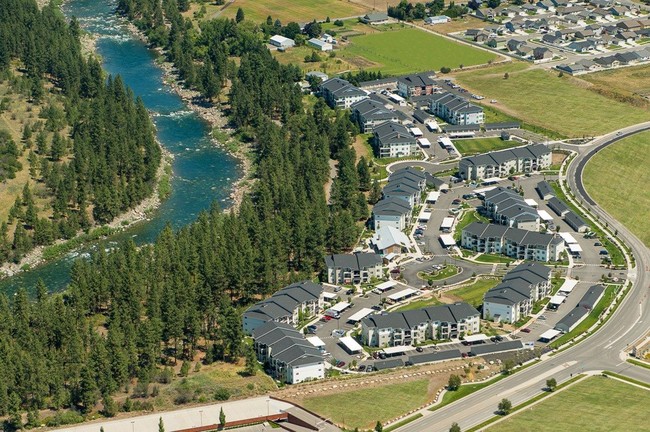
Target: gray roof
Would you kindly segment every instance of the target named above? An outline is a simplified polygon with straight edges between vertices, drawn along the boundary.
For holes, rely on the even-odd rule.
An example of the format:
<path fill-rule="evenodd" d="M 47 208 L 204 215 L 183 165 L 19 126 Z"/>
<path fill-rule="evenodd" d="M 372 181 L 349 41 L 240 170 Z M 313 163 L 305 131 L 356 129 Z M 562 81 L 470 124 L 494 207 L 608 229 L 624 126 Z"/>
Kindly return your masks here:
<path fill-rule="evenodd" d="M 382 370 L 395 368 L 404 366 L 404 360 L 403 360 L 399 358 L 391 358 L 393 359 L 389 359 L 377 361 L 373 365 L 376 370 Z"/>
<path fill-rule="evenodd" d="M 479 131 L 481 126 L 479 125 L 481 124 L 477 124 L 457 125 L 447 124 L 443 126 L 444 133 L 445 132 L 460 132 Z"/>
<path fill-rule="evenodd" d="M 427 120 L 431 118 L 431 115 L 428 113 L 419 109 L 415 109 L 417 110 L 414 110 L 413 117 L 420 122 L 423 123 Z"/>
<path fill-rule="evenodd" d="M 547 201 L 547 205 L 557 214 L 560 216 L 570 211 L 570 210 L 567 205 L 556 197 L 554 196 Z"/>
<path fill-rule="evenodd" d="M 275 322 L 268 322 L 258 327 L 252 332 L 253 338 L 257 341 L 263 338 L 267 342 L 272 342 L 279 339 L 275 334 L 285 336 L 298 335 L 302 334 L 292 326 L 288 324 Z M 276 331 L 278 333 L 271 334 Z"/>
<path fill-rule="evenodd" d="M 363 18 L 369 22 L 376 22 L 388 20 L 388 18 L 389 18 L 387 14 L 383 12 L 373 12 L 366 14 Z"/>
<path fill-rule="evenodd" d="M 541 181 L 536 185 L 536 189 L 541 198 L 545 200 L 550 196 L 551 197 L 555 196 L 554 190 L 553 189 L 547 181 Z"/>
<path fill-rule="evenodd" d="M 356 252 L 352 254 L 337 254 L 329 255 L 325 257 L 326 266 L 329 268 L 344 268 L 356 270 L 361 270 L 373 267 L 383 264 L 380 254 Z"/>
<path fill-rule="evenodd" d="M 472 346 L 470 351 L 474 354 L 480 356 L 494 353 L 514 350 L 523 349 L 523 343 L 519 340 L 515 341 L 506 341 L 498 343 L 488 343 L 477 345 Z"/>
<path fill-rule="evenodd" d="M 591 286 L 587 292 L 583 297 L 578 304 L 580 306 L 589 309 L 593 309 L 596 305 L 597 302 L 605 291 L 605 287 L 599 284 Z"/>
<path fill-rule="evenodd" d="M 452 349 L 448 350 L 422 353 L 409 356 L 409 361 L 414 364 L 418 364 L 429 363 L 439 361 L 448 360 L 461 357 L 461 353 L 459 349 Z"/>
<path fill-rule="evenodd" d="M 246 317 L 269 321 L 292 315 L 294 310 L 300 304 L 310 301 L 314 301 L 318 300 L 323 290 L 322 286 L 312 282 L 308 280 L 295 283 L 283 288 L 275 293 L 270 297 L 257 303 L 249 308 L 244 314 Z"/>
<path fill-rule="evenodd" d="M 339 78 L 332 78 L 320 84 L 321 91 L 326 91 L 332 94 L 334 98 L 338 98 L 358 96 L 365 96 L 368 94 L 366 92 L 354 86 L 347 81 Z"/>
<path fill-rule="evenodd" d="M 482 155 L 466 157 L 461 160 L 463 163 L 477 166 L 494 164 L 499 165 L 511 160 L 523 158 L 538 158 L 551 152 L 549 148 L 542 144 L 535 144 L 513 149 L 509 149 L 487 153 Z"/>
<path fill-rule="evenodd" d="M 574 230 L 578 231 L 582 227 L 588 227 L 588 224 L 579 216 L 574 212 L 573 211 L 569 211 L 569 212 L 565 214 L 564 219 L 568 225 L 572 227 Z"/>
<path fill-rule="evenodd" d="M 553 234 L 541 233 L 494 224 L 486 224 L 478 222 L 474 222 L 463 229 L 463 232 L 467 232 L 479 238 L 504 238 L 523 246 L 547 246 L 551 244 L 555 244 L 561 242 L 561 238 L 559 238 Z"/>
<path fill-rule="evenodd" d="M 407 75 L 399 77 L 398 81 L 403 83 L 410 87 L 414 86 L 417 87 L 421 87 L 432 86 L 436 83 L 426 74 L 410 74 L 412 75 Z"/>
<path fill-rule="evenodd" d="M 484 124 L 484 128 L 487 130 L 514 129 L 519 129 L 520 127 L 520 123 L 516 122 L 503 122 L 499 123 L 488 123 Z"/>
<path fill-rule="evenodd" d="M 383 215 L 392 216 L 407 215 L 411 210 L 410 205 L 404 200 L 399 198 L 389 197 L 390 198 L 385 198 L 376 203 L 371 212 L 375 215 Z"/>
<path fill-rule="evenodd" d="M 415 143 L 416 141 L 407 128 L 402 124 L 391 122 L 385 122 L 374 128 L 375 138 L 379 141 L 380 145 L 385 145 L 393 143 Z"/>
<path fill-rule="evenodd" d="M 578 307 L 573 309 L 559 321 L 556 323 L 555 329 L 565 332 L 570 331 L 573 326 L 590 312 L 587 309 Z"/>
<path fill-rule="evenodd" d="M 431 322 L 438 322 L 457 323 L 471 317 L 480 315 L 478 311 L 470 305 L 466 303 L 456 303 L 454 304 L 442 305 L 401 312 L 394 312 L 383 315 L 373 315 L 362 320 L 363 324 L 368 327 L 381 328 L 396 328 L 409 329 L 424 323 Z"/>

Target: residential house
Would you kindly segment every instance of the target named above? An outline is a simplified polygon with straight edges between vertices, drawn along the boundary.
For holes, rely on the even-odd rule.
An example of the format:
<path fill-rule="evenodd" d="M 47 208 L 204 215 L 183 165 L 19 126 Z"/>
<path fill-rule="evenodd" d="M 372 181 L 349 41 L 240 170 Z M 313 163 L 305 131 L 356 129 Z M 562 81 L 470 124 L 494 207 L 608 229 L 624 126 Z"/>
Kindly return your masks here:
<path fill-rule="evenodd" d="M 325 256 L 325 263 L 327 270 L 327 279 L 329 284 L 354 284 L 367 283 L 373 278 L 378 278 L 382 277 L 382 259 L 379 254 L 356 252 L 352 254 L 336 254 Z"/>
<path fill-rule="evenodd" d="M 386 13 L 382 12 L 372 12 L 365 15 L 360 19 L 362 23 L 374 25 L 383 24 L 387 23 L 390 19 Z"/>
<path fill-rule="evenodd" d="M 631 51 L 627 52 L 619 53 L 615 54 L 615 58 L 618 60 L 620 65 L 632 65 L 638 63 L 640 60 L 640 56 L 637 52 Z"/>
<path fill-rule="evenodd" d="M 383 226 L 377 230 L 371 239 L 370 242 L 377 253 L 383 256 L 390 254 L 400 254 L 408 251 L 412 244 L 406 234 L 399 230 L 391 226 Z"/>
<path fill-rule="evenodd" d="M 390 198 L 386 199 L 382 199 L 376 203 L 372 210 L 373 229 L 376 230 L 386 226 L 390 226 L 400 231 L 406 228 L 410 219 L 412 209 L 408 202 L 400 198 Z"/>
<path fill-rule="evenodd" d="M 429 75 L 423 73 L 421 74 L 415 74 L 399 77 L 397 81 L 397 88 L 399 95 L 405 98 L 409 98 L 413 96 L 419 96 L 432 94 L 435 84 Z"/>
<path fill-rule="evenodd" d="M 394 312 L 381 315 L 372 315 L 361 320 L 361 336 L 363 344 L 372 347 L 406 346 L 420 344 L 428 340 L 454 339 L 463 336 L 478 333 L 480 329 L 480 313 L 468 303 L 455 303 L 402 312 Z"/>
<path fill-rule="evenodd" d="M 550 294 L 551 288 L 551 270 L 543 265 L 535 263 L 522 263 L 505 275 L 501 283 L 484 294 L 482 311 L 484 319 L 498 322 L 513 323 L 531 314 L 535 303 Z"/>
<path fill-rule="evenodd" d="M 551 150 L 543 144 L 534 144 L 522 147 L 486 153 L 481 155 L 465 157 L 459 163 L 459 173 L 462 179 L 467 180 L 476 180 L 494 177 L 506 177 L 516 173 L 526 173 L 541 170 L 550 167 L 552 161 L 551 154 Z"/>
<path fill-rule="evenodd" d="M 536 7 L 537 6 L 545 11 L 553 13 L 556 11 L 555 4 L 550 0 L 541 0 L 536 3 Z"/>
<path fill-rule="evenodd" d="M 302 317 L 318 315 L 323 305 L 323 287 L 310 281 L 302 281 L 290 285 L 276 292 L 270 297 L 255 304 L 247 309 L 243 316 L 243 329 L 245 334 L 252 334 L 255 329 L 270 321 L 284 323 L 291 325 L 297 324 Z"/>
<path fill-rule="evenodd" d="M 395 123 L 389 121 L 374 127 L 373 131 L 374 135 L 373 140 L 374 145 L 380 158 L 389 157 L 394 157 L 409 156 L 417 152 L 417 142 L 415 138 L 403 124 Z"/>
<path fill-rule="evenodd" d="M 561 237 L 552 234 L 542 233 L 508 227 L 501 225 L 473 222 L 462 230 L 461 244 L 464 248 L 483 253 L 502 254 L 512 258 L 546 262 L 559 260 L 561 254 L 564 250 L 564 242 Z"/>
<path fill-rule="evenodd" d="M 545 47 L 536 47 L 533 51 L 533 58 L 537 61 L 547 61 L 552 60 L 554 55 L 552 51 L 549 49 Z"/>
<path fill-rule="evenodd" d="M 254 350 L 259 361 L 265 364 L 265 368 L 274 378 L 289 384 L 295 384 L 306 381 L 321 379 L 325 378 L 325 363 L 322 352 L 305 339 L 302 333 L 285 324 L 270 322 L 258 328 L 253 332 L 254 344 Z"/>
<path fill-rule="evenodd" d="M 369 98 L 357 102 L 351 105 L 352 118 L 358 125 L 361 133 L 366 133 L 371 131 L 377 126 L 386 122 L 396 122 L 400 119 L 395 111 L 386 107 L 385 103 Z"/>
<path fill-rule="evenodd" d="M 337 107 L 345 109 L 350 108 L 352 104 L 368 98 L 368 94 L 364 91 L 351 84 L 347 81 L 339 78 L 332 78 L 324 82 L 319 85 L 320 93 L 328 104 L 333 108 Z"/>
<path fill-rule="evenodd" d="M 553 34 L 547 33 L 542 36 L 542 41 L 545 43 L 553 45 L 560 45 L 563 41 L 563 39 L 559 36 L 555 34 Z"/>
<path fill-rule="evenodd" d="M 589 29 L 583 29 L 575 32 L 575 38 L 578 39 L 585 39 L 593 37 L 595 34 L 593 30 Z M 569 45 L 570 50 L 571 49 L 571 45 Z"/>
<path fill-rule="evenodd" d="M 630 19 L 628 20 L 620 21 L 616 23 L 616 27 L 617 27 L 624 31 L 634 31 L 639 30 L 643 27 L 639 21 L 640 20 Z"/>
<path fill-rule="evenodd" d="M 618 17 L 629 15 L 629 10 L 627 7 L 621 6 L 613 6 L 615 7 L 610 7 L 608 10 L 613 16 Z"/>
<path fill-rule="evenodd" d="M 526 42 L 524 41 L 513 39 L 511 39 L 507 41 L 506 45 L 509 51 L 515 51 L 522 45 L 526 44 Z"/>
<path fill-rule="evenodd" d="M 536 210 L 526 203 L 522 196 L 511 188 L 499 187 L 492 190 L 485 192 L 483 208 L 486 214 L 496 223 L 510 227 L 533 231 L 539 231 L 540 218 Z"/>
<path fill-rule="evenodd" d="M 593 52 L 595 49 L 595 45 L 593 42 L 585 40 L 580 40 L 582 41 L 575 41 L 570 43 L 567 47 L 569 49 L 576 52 L 580 53 Z"/>
<path fill-rule="evenodd" d="M 532 55 L 533 49 L 533 47 L 526 44 L 521 44 L 516 50 L 516 54 L 522 57 L 526 58 Z"/>
<path fill-rule="evenodd" d="M 462 125 L 479 124 L 484 123 L 484 113 L 482 108 L 476 105 L 472 104 L 466 99 L 449 92 L 432 95 L 430 106 L 430 111 L 447 122 L 454 125 Z"/>
<path fill-rule="evenodd" d="M 589 230 L 589 225 L 579 216 L 573 211 L 569 211 L 564 215 L 564 219 L 567 224 L 577 232 L 581 233 Z"/>

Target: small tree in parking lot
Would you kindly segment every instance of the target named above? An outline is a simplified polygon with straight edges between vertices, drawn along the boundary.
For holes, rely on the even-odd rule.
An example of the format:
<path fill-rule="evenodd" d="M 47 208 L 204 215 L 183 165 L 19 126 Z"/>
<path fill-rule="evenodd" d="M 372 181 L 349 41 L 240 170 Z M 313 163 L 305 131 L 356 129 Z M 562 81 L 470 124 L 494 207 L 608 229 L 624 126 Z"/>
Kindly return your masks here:
<path fill-rule="evenodd" d="M 457 390 L 460 386 L 461 384 L 461 380 L 460 376 L 453 374 L 449 376 L 448 385 L 448 390 L 453 391 Z"/>

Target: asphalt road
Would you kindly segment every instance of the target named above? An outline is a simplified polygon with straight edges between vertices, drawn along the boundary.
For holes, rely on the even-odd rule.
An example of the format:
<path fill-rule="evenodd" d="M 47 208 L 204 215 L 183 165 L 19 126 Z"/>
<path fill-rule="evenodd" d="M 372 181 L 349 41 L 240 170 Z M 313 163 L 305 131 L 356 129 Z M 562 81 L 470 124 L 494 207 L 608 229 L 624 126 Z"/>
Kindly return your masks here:
<path fill-rule="evenodd" d="M 609 370 L 632 378 L 650 383 L 650 371 L 627 363 L 623 352 L 632 343 L 648 331 L 650 320 L 649 290 L 650 250 L 635 236 L 621 224 L 596 205 L 586 192 L 582 183 L 582 170 L 587 160 L 598 150 L 624 137 L 650 128 L 650 122 L 623 129 L 619 131 L 596 139 L 583 150 L 570 165 L 567 175 L 567 181 L 577 198 L 583 201 L 592 212 L 599 215 L 601 221 L 607 222 L 611 229 L 618 229 L 618 237 L 632 249 L 637 265 L 629 274 L 633 287 L 609 321 L 597 332 L 582 342 L 556 355 L 451 404 L 433 412 L 424 412 L 424 416 L 398 429 L 399 432 L 448 431 L 452 423 L 457 422 L 464 431 L 494 416 L 499 400 L 507 397 L 515 406 L 542 392 L 547 378 L 553 377 L 560 383 L 579 373 L 587 371 Z"/>

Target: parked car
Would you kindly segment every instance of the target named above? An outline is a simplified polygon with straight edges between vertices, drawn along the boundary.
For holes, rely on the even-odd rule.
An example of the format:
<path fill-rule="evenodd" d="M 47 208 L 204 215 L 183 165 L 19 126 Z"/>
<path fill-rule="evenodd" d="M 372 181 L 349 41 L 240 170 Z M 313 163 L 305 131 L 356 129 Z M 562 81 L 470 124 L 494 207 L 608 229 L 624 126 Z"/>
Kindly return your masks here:
<path fill-rule="evenodd" d="M 346 295 L 351 295 L 355 294 L 356 290 L 355 292 L 355 289 L 349 289 L 346 291 Z"/>
<path fill-rule="evenodd" d="M 453 205 L 456 205 L 461 204 L 462 200 L 461 202 L 461 199 L 457 199 L 459 198 L 455 199 L 452 202 Z"/>
<path fill-rule="evenodd" d="M 342 289 L 342 287 L 340 286 L 338 286 L 334 288 L 334 292 L 340 292 Z"/>
<path fill-rule="evenodd" d="M 405 364 L 406 367 L 413 366 L 413 363 L 410 361 L 406 361 Z"/>
<path fill-rule="evenodd" d="M 366 371 L 366 365 L 361 365 L 358 367 L 358 371 L 360 372 L 362 372 Z"/>
<path fill-rule="evenodd" d="M 594 246 L 598 247 L 602 246 L 602 243 L 600 242 L 596 242 L 595 241 Z"/>
<path fill-rule="evenodd" d="M 346 363 L 344 361 L 341 361 L 337 362 L 336 366 L 339 368 L 343 368 L 344 367 Z"/>
<path fill-rule="evenodd" d="M 421 353 L 422 352 L 425 350 L 421 347 L 419 345 L 417 348 L 416 346 L 416 351 Z"/>
<path fill-rule="evenodd" d="M 521 329 L 521 332 L 528 333 L 532 332 L 531 331 L 531 329 L 529 328 L 525 328 Z"/>
<path fill-rule="evenodd" d="M 462 354 L 462 358 L 467 358 L 468 354 L 466 353 L 462 353 L 461 356 Z"/>
<path fill-rule="evenodd" d="M 380 359 L 386 359 L 386 354 L 382 352 L 381 352 L 378 354 L 379 358 Z"/>
<path fill-rule="evenodd" d="M 366 372 L 372 372 L 374 371 L 374 367 L 372 365 L 368 365 L 366 368 Z"/>
<path fill-rule="evenodd" d="M 602 248 L 599 252 L 599 255 L 607 255 L 609 254 L 607 250 L 603 249 Z"/>
<path fill-rule="evenodd" d="M 310 334 L 315 334 L 317 330 L 317 326 L 313 325 L 309 325 L 308 327 L 307 325 L 307 332 Z"/>
<path fill-rule="evenodd" d="M 373 311 L 374 310 L 379 311 L 382 309 L 381 305 L 376 305 L 372 306 Z"/>
<path fill-rule="evenodd" d="M 337 330 L 333 330 L 331 334 L 334 337 L 342 337 L 345 335 L 345 331 L 341 329 L 335 329 Z"/>

